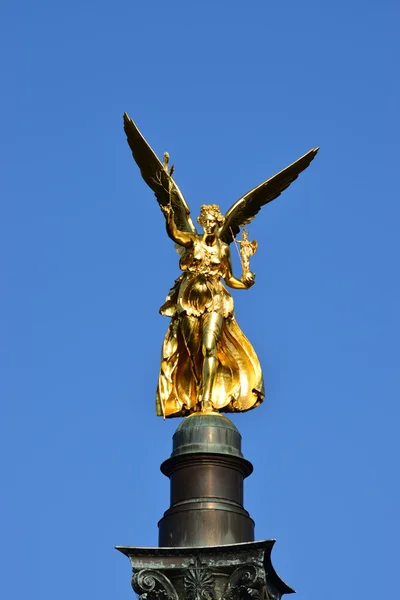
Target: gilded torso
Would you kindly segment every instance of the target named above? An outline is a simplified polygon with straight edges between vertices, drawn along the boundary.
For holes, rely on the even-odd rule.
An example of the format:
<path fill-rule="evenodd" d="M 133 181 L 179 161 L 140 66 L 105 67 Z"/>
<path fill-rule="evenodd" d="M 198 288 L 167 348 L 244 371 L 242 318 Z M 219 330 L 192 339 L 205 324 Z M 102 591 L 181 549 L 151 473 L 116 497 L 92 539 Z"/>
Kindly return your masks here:
<path fill-rule="evenodd" d="M 208 312 L 216 312 L 225 317 L 232 316 L 234 307 L 233 299 L 220 280 L 226 276 L 228 265 L 227 245 L 219 240 L 212 246 L 208 246 L 199 235 L 194 240 L 193 245 L 182 252 L 180 263 L 180 267 L 183 273 L 178 279 L 168 295 L 166 303 L 160 309 L 161 314 L 168 316 L 184 313 L 199 317 Z"/>
<path fill-rule="evenodd" d="M 199 236 L 194 239 L 193 245 L 185 250 L 180 261 L 180 266 L 181 270 L 213 277 L 225 277 L 227 267 L 226 256 L 226 251 L 227 245 L 217 239 L 214 244 L 210 246 L 203 241 L 202 237 Z"/>

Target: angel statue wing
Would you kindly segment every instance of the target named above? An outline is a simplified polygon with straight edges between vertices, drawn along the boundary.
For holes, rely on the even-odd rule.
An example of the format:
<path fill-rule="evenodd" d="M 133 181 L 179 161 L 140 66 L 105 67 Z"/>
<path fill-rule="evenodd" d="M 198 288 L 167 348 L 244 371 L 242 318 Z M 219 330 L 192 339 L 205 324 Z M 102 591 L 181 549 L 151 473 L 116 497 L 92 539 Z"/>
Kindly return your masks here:
<path fill-rule="evenodd" d="M 311 149 L 311 150 L 292 164 L 258 186 L 249 191 L 234 204 L 228 211 L 225 216 L 225 220 L 220 232 L 220 239 L 226 243 L 230 244 L 243 226 L 247 225 L 256 215 L 262 206 L 275 199 L 298 177 L 300 173 L 308 167 L 320 148 Z"/>
<path fill-rule="evenodd" d="M 190 211 L 182 193 L 177 185 L 168 172 L 168 157 L 167 152 L 164 156 L 165 164 L 163 165 L 146 141 L 131 118 L 124 112 L 124 128 L 133 157 L 139 168 L 142 176 L 147 185 L 153 190 L 160 206 L 165 206 L 171 202 L 174 212 L 174 221 L 179 230 L 192 233 L 197 233 L 194 225 L 190 216 Z"/>

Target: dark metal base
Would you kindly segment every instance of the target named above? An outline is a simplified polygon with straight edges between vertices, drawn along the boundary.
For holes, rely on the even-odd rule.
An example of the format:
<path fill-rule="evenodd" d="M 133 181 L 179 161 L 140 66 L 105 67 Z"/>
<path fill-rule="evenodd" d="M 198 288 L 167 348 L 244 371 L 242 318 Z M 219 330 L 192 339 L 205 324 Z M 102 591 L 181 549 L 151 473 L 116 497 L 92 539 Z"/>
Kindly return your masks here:
<path fill-rule="evenodd" d="M 162 472 L 170 478 L 171 490 L 171 505 L 159 523 L 159 545 L 164 547 L 220 545 L 254 541 L 254 523 L 249 514 L 243 507 L 243 481 L 253 470 L 251 463 L 243 458 L 241 451 L 241 437 L 239 432 L 230 420 L 221 415 L 200 414 L 184 419 L 173 436 L 173 451 L 171 457 L 161 465 Z"/>
<path fill-rule="evenodd" d="M 246 460 L 234 456 L 196 453 L 192 455 L 182 455 L 170 459 L 162 465 L 163 472 L 171 478 L 171 506 L 165 513 L 159 524 L 159 545 L 171 547 L 229 544 L 254 540 L 254 523 L 243 506 L 243 480 L 245 473 L 249 471 Z"/>

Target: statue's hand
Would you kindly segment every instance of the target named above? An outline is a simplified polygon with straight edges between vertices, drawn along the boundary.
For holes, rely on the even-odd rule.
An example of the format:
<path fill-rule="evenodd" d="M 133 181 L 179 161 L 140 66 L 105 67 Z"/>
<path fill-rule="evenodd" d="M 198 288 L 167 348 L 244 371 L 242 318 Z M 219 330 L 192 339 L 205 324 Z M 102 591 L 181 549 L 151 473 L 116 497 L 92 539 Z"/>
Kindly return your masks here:
<path fill-rule="evenodd" d="M 245 285 L 247 289 L 253 286 L 255 282 L 255 273 L 250 271 L 249 271 L 242 277 L 242 281 Z"/>
<path fill-rule="evenodd" d="M 161 205 L 160 203 L 160 207 L 166 219 L 169 220 L 173 217 L 174 213 L 173 208 L 171 203 L 165 205 Z"/>

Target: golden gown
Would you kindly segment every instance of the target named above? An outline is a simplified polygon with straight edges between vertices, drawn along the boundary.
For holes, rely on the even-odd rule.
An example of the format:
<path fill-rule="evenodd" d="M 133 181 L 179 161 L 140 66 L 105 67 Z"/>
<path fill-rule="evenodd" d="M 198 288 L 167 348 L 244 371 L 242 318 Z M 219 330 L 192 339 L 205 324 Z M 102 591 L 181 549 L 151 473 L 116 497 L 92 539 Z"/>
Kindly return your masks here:
<path fill-rule="evenodd" d="M 164 304 L 160 309 L 161 314 L 170 317 L 171 321 L 163 342 L 160 371 L 156 397 L 156 415 L 167 417 L 187 415 L 200 409 L 199 400 L 203 359 L 202 342 L 202 327 L 206 313 L 216 312 L 224 318 L 217 342 L 217 369 L 212 389 L 212 403 L 214 410 L 229 412 L 250 410 L 260 404 L 264 396 L 264 390 L 261 366 L 255 351 L 235 320 L 233 299 L 220 280 L 226 276 L 228 268 L 227 245 L 219 240 L 210 248 L 199 235 L 190 248 L 180 248 L 180 268 L 183 272 L 171 289 Z M 190 352 L 181 325 L 183 315 L 192 316 L 192 329 L 189 333 L 186 326 L 185 334 L 191 336 Z M 193 339 L 196 339 L 195 352 L 193 352 Z"/>

